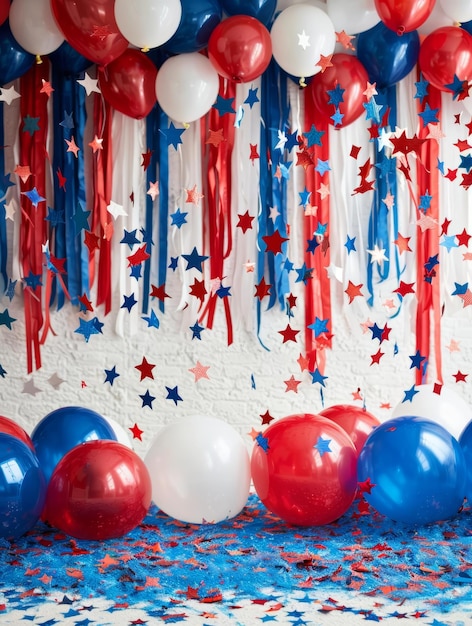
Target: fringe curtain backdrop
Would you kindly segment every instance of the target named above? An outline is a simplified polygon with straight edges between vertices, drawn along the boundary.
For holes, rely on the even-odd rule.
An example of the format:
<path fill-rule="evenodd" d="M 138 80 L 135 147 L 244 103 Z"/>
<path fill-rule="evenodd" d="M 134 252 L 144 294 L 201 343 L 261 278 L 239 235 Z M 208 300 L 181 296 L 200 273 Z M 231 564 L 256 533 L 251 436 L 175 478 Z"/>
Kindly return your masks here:
<path fill-rule="evenodd" d="M 284 342 L 300 332 L 312 381 L 322 383 L 334 329 L 331 322 L 333 306 L 354 325 L 367 318 L 373 309 L 383 312 L 387 332 L 388 321 L 401 316 L 406 332 L 415 332 L 418 360 L 416 383 L 426 382 L 430 372 L 441 383 L 440 318 L 469 305 L 471 206 L 469 189 L 471 116 L 463 102 L 430 86 L 426 99 L 418 96 L 421 77 L 415 70 L 393 87 L 380 92 L 365 89 L 365 114 L 345 127 L 335 127 L 318 117 L 308 88 L 302 88 L 273 63 L 261 78 L 247 84 L 234 84 L 221 78 L 218 99 L 206 116 L 187 125 L 173 123 L 157 105 L 146 118 L 138 121 L 113 110 L 104 100 L 97 86 L 94 66 L 78 75 L 60 77 L 47 59 L 1 90 L 3 112 L 2 193 L 0 220 L 0 263 L 4 308 L 2 320 L 8 318 L 8 299 L 23 298 L 28 372 L 41 367 L 41 346 L 54 329 L 54 311 L 64 306 L 76 306 L 83 340 L 98 334 L 111 308 L 117 307 L 116 334 L 135 333 L 142 316 L 153 326 L 168 308 L 168 284 L 179 284 L 178 310 L 184 324 L 211 329 L 218 310 L 224 314 L 228 345 L 233 341 L 235 327 L 253 331 L 264 346 L 264 313 L 276 307 L 286 319 Z M 290 326 L 295 298 L 304 311 L 304 329 Z"/>

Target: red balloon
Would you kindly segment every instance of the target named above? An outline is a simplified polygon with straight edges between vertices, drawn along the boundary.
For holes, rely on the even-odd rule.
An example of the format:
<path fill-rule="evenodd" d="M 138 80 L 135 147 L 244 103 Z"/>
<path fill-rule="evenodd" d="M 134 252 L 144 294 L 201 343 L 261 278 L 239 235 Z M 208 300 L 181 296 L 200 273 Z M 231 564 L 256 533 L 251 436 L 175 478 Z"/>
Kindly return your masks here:
<path fill-rule="evenodd" d="M 156 102 L 156 92 L 155 85 L 157 74 L 157 68 L 146 54 L 137 49 L 128 48 L 122 55 L 100 70 L 99 75 L 99 86 L 105 100 L 116 110 L 132 118 L 141 119 L 149 114 Z"/>
<path fill-rule="evenodd" d="M 317 73 L 309 83 L 308 89 L 318 112 L 329 123 L 339 128 L 346 126 L 361 116 L 365 111 L 364 104 L 365 100 L 363 94 L 369 79 L 367 71 L 362 63 L 356 56 L 343 53 L 335 53 L 331 59 L 332 66 L 327 67 L 325 71 Z M 328 92 L 339 88 L 342 101 L 338 101 L 338 99 Z M 337 107 L 341 116 L 339 125 L 333 118 Z"/>
<path fill-rule="evenodd" d="M 91 440 L 75 447 L 66 454 L 57 465 L 52 475 L 47 489 L 45 509 L 42 517 L 51 525 L 71 536 L 79 539 L 98 540 L 121 537 L 139 525 L 147 513 L 151 502 L 151 479 L 145 464 L 135 452 L 123 444 L 110 440 Z"/>
<path fill-rule="evenodd" d="M 11 2 L 10 0 L 0 0 L 0 25 L 2 25 L 7 19 L 9 15 L 10 6 Z"/>
<path fill-rule="evenodd" d="M 442 91 L 451 91 L 445 86 L 453 84 L 456 77 L 461 81 L 470 81 L 472 77 L 472 35 L 463 28 L 454 26 L 445 26 L 432 31 L 421 43 L 419 52 L 418 63 L 424 78 L 430 82 L 433 86 Z"/>
<path fill-rule="evenodd" d="M 295 414 L 278 420 L 269 426 L 264 433 L 259 435 L 251 455 L 251 470 L 255 490 L 266 508 L 290 524 L 301 526 L 322 525 L 330 523 L 342 516 L 351 506 L 357 491 L 357 453 L 353 443 L 345 431 L 333 421 L 319 415 Z"/>
<path fill-rule="evenodd" d="M 66 40 L 75 50 L 94 63 L 101 65 L 106 65 L 119 56 L 127 49 L 129 43 L 123 36 L 119 30 L 114 17 L 114 0 L 51 0 L 51 8 L 56 21 Z"/>
<path fill-rule="evenodd" d="M 272 55 L 272 44 L 269 30 L 257 19 L 247 15 L 234 15 L 223 20 L 213 29 L 208 42 L 208 56 L 212 64 L 220 75 L 234 82 L 243 83 L 252 81 L 262 75 L 269 65 Z"/>
<path fill-rule="evenodd" d="M 436 0 L 375 0 L 375 7 L 379 15 L 381 21 L 389 28 L 399 34 L 412 31 L 416 29 L 424 23 L 430 15 L 434 7 Z"/>
<path fill-rule="evenodd" d="M 331 420 L 343 428 L 351 439 L 359 454 L 366 440 L 370 434 L 376 427 L 380 425 L 380 421 L 375 416 L 364 409 L 355 405 L 344 404 L 340 405 L 334 405 L 321 411 L 320 415 Z"/>
<path fill-rule="evenodd" d="M 35 448 L 33 443 L 30 437 L 26 431 L 22 428 L 14 421 L 6 417 L 0 416 L 0 433 L 8 434 L 20 440 L 27 445 L 31 450 L 35 452 Z"/>

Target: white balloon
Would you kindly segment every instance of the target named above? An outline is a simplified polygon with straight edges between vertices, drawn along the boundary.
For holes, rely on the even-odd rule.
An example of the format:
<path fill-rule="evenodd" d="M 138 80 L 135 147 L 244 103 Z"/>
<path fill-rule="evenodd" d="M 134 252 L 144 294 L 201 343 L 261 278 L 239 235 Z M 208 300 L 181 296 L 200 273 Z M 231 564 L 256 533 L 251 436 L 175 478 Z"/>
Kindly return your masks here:
<path fill-rule="evenodd" d="M 274 58 L 278 65 L 290 75 L 304 78 L 315 75 L 322 69 L 318 64 L 322 55 L 327 57 L 334 52 L 336 41 L 336 36 L 333 24 L 329 17 L 322 9 L 308 4 L 296 4 L 286 8 L 275 19 L 271 29 L 272 50 Z"/>
<path fill-rule="evenodd" d="M 201 118 L 209 111 L 216 99 L 219 89 L 219 75 L 208 58 L 197 52 L 179 54 L 166 60 L 159 69 L 156 80 L 156 97 L 163 110 L 172 120 L 183 123 L 189 123 Z"/>
<path fill-rule="evenodd" d="M 458 440 L 463 430 L 472 419 L 472 407 L 459 395 L 451 389 L 444 386 L 441 387 L 440 393 L 434 393 L 434 385 L 429 384 L 415 386 L 415 390 L 418 392 L 414 394 L 411 401 L 400 402 L 394 409 L 392 413 L 392 418 L 406 416 L 414 416 L 427 418 L 437 423 L 443 427 Z"/>
<path fill-rule="evenodd" d="M 276 13 L 281 11 L 290 6 L 297 4 L 308 4 L 319 7 L 326 11 L 327 6 L 325 0 L 278 0 L 276 8 Z"/>
<path fill-rule="evenodd" d="M 336 32 L 345 32 L 352 35 L 366 31 L 375 26 L 380 20 L 375 4 L 375 0 L 327 0 L 327 12 L 333 23 Z"/>
<path fill-rule="evenodd" d="M 435 30 L 444 26 L 452 26 L 455 24 L 453 19 L 446 14 L 440 2 L 435 2 L 434 6 L 431 12 L 426 21 L 417 28 L 418 33 L 421 35 L 427 36 Z"/>
<path fill-rule="evenodd" d="M 472 20 L 472 2 L 469 0 L 439 0 L 438 4 L 440 5 L 445 14 L 449 16 L 455 22 L 460 23 L 464 23 Z"/>
<path fill-rule="evenodd" d="M 150 474 L 152 486 L 152 498 L 157 507 L 171 517 L 187 523 L 216 523 L 239 514 L 246 504 L 249 496 L 251 471 L 249 454 L 246 445 L 237 431 L 227 423 L 216 418 L 201 416 L 193 416 L 169 424 L 161 429 L 154 439 L 144 459 L 146 465 Z"/>
<path fill-rule="evenodd" d="M 115 434 L 117 441 L 122 444 L 131 449 L 133 449 L 132 442 L 131 444 L 131 439 L 127 432 L 117 421 L 112 418 L 105 416 L 102 417 L 109 423 Z"/>
<path fill-rule="evenodd" d="M 143 49 L 147 49 L 157 47 L 167 42 L 175 33 L 179 26 L 182 14 L 182 6 L 180 0 L 115 0 L 114 13 L 116 23 L 122 35 L 133 45 Z"/>
<path fill-rule="evenodd" d="M 48 54 L 56 50 L 64 41 L 64 37 L 57 24 L 54 18 L 49 0 L 14 0 L 10 6 L 9 19 L 9 23 L 12 34 L 16 41 L 28 52 L 39 56 Z"/>

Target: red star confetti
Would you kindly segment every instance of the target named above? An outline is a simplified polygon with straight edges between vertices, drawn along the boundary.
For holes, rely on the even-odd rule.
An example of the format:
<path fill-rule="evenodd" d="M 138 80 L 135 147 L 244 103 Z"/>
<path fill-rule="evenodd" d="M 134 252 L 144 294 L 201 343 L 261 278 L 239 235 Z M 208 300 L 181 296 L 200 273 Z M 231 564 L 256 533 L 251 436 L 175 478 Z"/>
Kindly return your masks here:
<path fill-rule="evenodd" d="M 49 81 L 44 80 L 46 79 L 41 79 L 42 81 L 42 88 L 40 89 L 40 93 L 45 93 L 49 98 L 51 94 L 53 91 L 54 93 L 54 89 Z"/>
<path fill-rule="evenodd" d="M 194 374 L 194 382 L 198 382 L 200 379 L 204 378 L 209 379 L 207 372 L 210 366 L 206 366 L 202 365 L 198 360 L 196 364 L 193 368 L 191 368 L 188 370 Z"/>
<path fill-rule="evenodd" d="M 142 153 L 142 161 L 141 166 L 143 167 L 144 171 L 146 171 L 150 165 L 153 152 L 153 151 L 149 149 L 145 152 L 147 153 Z"/>
<path fill-rule="evenodd" d="M 356 297 L 363 296 L 361 289 L 363 285 L 364 284 L 360 284 L 356 285 L 350 280 L 348 282 L 348 286 L 345 291 L 349 298 L 349 305 L 353 302 Z"/>
<path fill-rule="evenodd" d="M 274 417 L 271 416 L 268 410 L 265 413 L 260 415 L 262 421 L 261 422 L 262 425 L 267 425 L 274 420 Z"/>
<path fill-rule="evenodd" d="M 135 423 L 133 427 L 129 427 L 129 429 L 131 432 L 133 436 L 133 439 L 138 439 L 139 441 L 143 441 L 142 440 L 141 434 L 142 435 L 144 431 L 140 429 L 136 423 Z"/>
<path fill-rule="evenodd" d="M 301 331 L 293 329 L 292 328 L 288 323 L 286 327 L 284 330 L 278 331 L 278 333 L 282 335 L 283 339 L 283 343 L 290 341 L 296 342 L 296 337 L 299 333 Z"/>
<path fill-rule="evenodd" d="M 77 158 L 80 148 L 76 145 L 74 137 L 72 135 L 71 140 L 64 139 L 68 147 L 66 152 L 72 152 L 76 158 Z"/>
<path fill-rule="evenodd" d="M 155 297 L 159 299 L 160 301 L 164 301 L 165 299 L 170 297 L 165 291 L 165 283 L 158 287 L 156 286 L 151 284 L 151 288 L 150 297 Z"/>
<path fill-rule="evenodd" d="M 452 374 L 455 379 L 456 383 L 462 382 L 466 382 L 466 379 L 468 375 L 463 373 L 459 370 L 458 370 L 456 374 Z"/>
<path fill-rule="evenodd" d="M 159 183 L 158 181 L 152 182 L 150 180 L 149 187 L 149 188 L 146 193 L 151 197 L 154 202 L 159 194 Z"/>
<path fill-rule="evenodd" d="M 285 392 L 294 391 L 292 392 L 298 393 L 298 386 L 302 381 L 298 380 L 297 381 L 293 375 L 289 378 L 290 379 L 283 381 L 286 386 Z"/>
<path fill-rule="evenodd" d="M 218 147 L 221 142 L 225 141 L 225 139 L 223 133 L 223 129 L 219 129 L 216 131 L 214 131 L 210 129 L 208 135 L 208 137 L 205 143 L 210 144 L 216 147 Z"/>
<path fill-rule="evenodd" d="M 266 252 L 271 252 L 275 255 L 281 252 L 281 248 L 284 242 L 288 241 L 288 237 L 282 237 L 279 230 L 275 230 L 271 235 L 267 235 L 262 237 L 262 239 L 266 245 Z"/>
<path fill-rule="evenodd" d="M 333 67 L 333 63 L 331 61 L 333 55 L 331 54 L 327 56 L 320 54 L 320 59 L 316 65 L 316 67 L 320 67 L 321 69 L 321 73 L 322 73 L 329 67 Z"/>
<path fill-rule="evenodd" d="M 256 291 L 255 292 L 254 297 L 258 298 L 260 302 L 264 297 L 265 297 L 270 295 L 272 286 L 269 284 L 267 284 L 264 277 L 262 277 L 260 282 L 255 286 Z"/>
<path fill-rule="evenodd" d="M 146 378 L 154 379 L 153 370 L 156 364 L 149 363 L 145 357 L 143 357 L 142 362 L 134 367 L 140 372 L 140 382 Z"/>
<path fill-rule="evenodd" d="M 201 200 L 204 196 L 198 191 L 196 183 L 192 189 L 186 189 L 186 198 L 185 202 L 193 204 L 197 207 Z"/>
<path fill-rule="evenodd" d="M 253 164 L 254 166 L 254 162 L 255 160 L 260 158 L 260 157 L 257 151 L 257 145 L 251 144 L 250 145 L 250 154 L 249 158 Z"/>
<path fill-rule="evenodd" d="M 146 244 L 143 244 L 136 252 L 131 255 L 127 257 L 129 267 L 135 266 L 140 264 L 150 258 L 150 254 L 146 252 Z"/>
<path fill-rule="evenodd" d="M 242 232 L 246 233 L 247 230 L 252 229 L 252 221 L 255 219 L 254 216 L 249 215 L 249 211 L 248 210 L 243 214 L 238 214 L 239 221 L 238 222 L 236 226 L 237 228 L 241 228 Z"/>
<path fill-rule="evenodd" d="M 103 150 L 103 138 L 99 138 L 96 134 L 93 140 L 87 144 L 91 147 L 94 154 L 101 150 Z"/>

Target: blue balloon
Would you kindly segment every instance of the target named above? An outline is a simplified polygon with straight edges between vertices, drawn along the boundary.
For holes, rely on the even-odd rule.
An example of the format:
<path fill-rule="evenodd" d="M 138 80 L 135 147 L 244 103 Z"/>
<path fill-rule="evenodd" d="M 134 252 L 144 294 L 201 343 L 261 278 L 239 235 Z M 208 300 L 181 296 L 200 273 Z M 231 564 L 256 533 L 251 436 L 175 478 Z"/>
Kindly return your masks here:
<path fill-rule="evenodd" d="M 406 32 L 401 35 L 386 27 L 383 22 L 379 22 L 376 26 L 357 35 L 357 56 L 364 66 L 369 76 L 369 81 L 376 84 L 381 89 L 395 84 L 410 73 L 417 63 L 420 47 L 420 39 L 417 30 Z"/>
<path fill-rule="evenodd" d="M 175 33 L 162 47 L 169 52 L 175 54 L 195 52 L 205 47 L 208 43 L 210 36 L 214 29 L 220 22 L 222 18 L 222 10 L 219 0 L 181 0 L 182 10 L 182 14 L 179 26 Z"/>
<path fill-rule="evenodd" d="M 92 440 L 117 440 L 114 430 L 106 419 L 94 411 L 84 407 L 68 406 L 53 411 L 44 417 L 37 425 L 31 434 L 31 438 L 48 485 L 56 465 L 71 449 L 80 444 Z"/>
<path fill-rule="evenodd" d="M 14 38 L 9 25 L 8 20 L 0 26 L 0 85 L 4 85 L 20 77 L 30 69 L 35 60 L 35 56 L 23 49 Z"/>
<path fill-rule="evenodd" d="M 34 526 L 40 517 L 45 503 L 46 489 L 46 481 L 37 457 L 30 447 L 18 438 L 4 433 L 0 433 L 0 537 L 8 539 L 14 539 L 24 534 Z"/>
<path fill-rule="evenodd" d="M 225 12 L 229 15 L 248 15 L 254 17 L 266 26 L 268 26 L 271 22 L 275 12 L 277 4 L 277 0 L 221 0 L 221 4 Z"/>
<path fill-rule="evenodd" d="M 470 507 L 472 508 L 472 421 L 470 421 L 459 436 L 459 442 L 465 458 L 466 466 L 466 496 Z"/>
<path fill-rule="evenodd" d="M 78 52 L 65 40 L 59 47 L 49 55 L 49 59 L 50 59 L 54 68 L 65 75 L 71 75 L 80 74 L 93 65 L 93 62 L 83 56 Z"/>
<path fill-rule="evenodd" d="M 366 501 L 380 513 L 393 520 L 413 525 L 421 525 L 449 519 L 456 515 L 463 505 L 466 489 L 466 461 L 459 442 L 442 426 L 426 418 L 411 416 L 404 416 L 391 419 L 379 425 L 368 437 L 358 459 L 358 479 L 360 483 L 367 481 L 373 486 L 365 494 Z"/>

